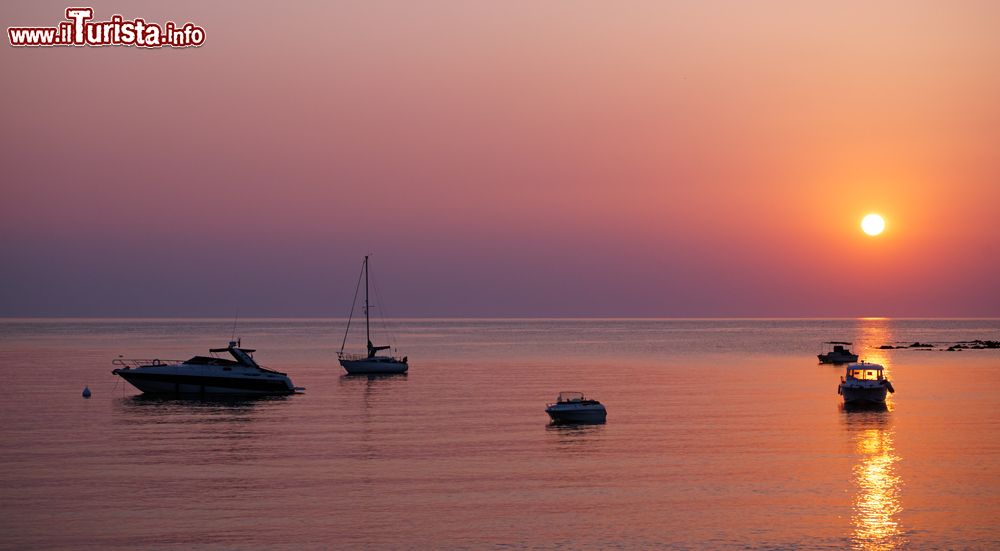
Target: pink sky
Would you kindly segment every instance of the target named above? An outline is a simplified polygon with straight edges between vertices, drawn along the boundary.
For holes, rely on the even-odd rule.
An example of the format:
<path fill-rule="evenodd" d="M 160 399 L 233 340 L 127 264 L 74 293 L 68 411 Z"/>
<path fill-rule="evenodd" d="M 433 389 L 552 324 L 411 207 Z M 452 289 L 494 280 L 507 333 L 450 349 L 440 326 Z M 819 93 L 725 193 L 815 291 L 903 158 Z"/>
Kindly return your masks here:
<path fill-rule="evenodd" d="M 93 2 L 96 16 L 197 23 L 208 35 L 203 48 L 151 51 L 134 48 L 0 48 L 3 71 L 0 204 L 0 315 L 243 316 L 345 316 L 362 255 L 369 253 L 392 314 L 412 316 L 1000 316 L 1000 33 L 1000 4 L 993 2 L 689 2 L 378 2 L 326 3 Z M 68 3 L 8 2 L 0 6 L 3 26 L 55 25 Z M 885 215 L 889 229 L 879 238 L 864 237 L 857 224 L 868 211 Z"/>

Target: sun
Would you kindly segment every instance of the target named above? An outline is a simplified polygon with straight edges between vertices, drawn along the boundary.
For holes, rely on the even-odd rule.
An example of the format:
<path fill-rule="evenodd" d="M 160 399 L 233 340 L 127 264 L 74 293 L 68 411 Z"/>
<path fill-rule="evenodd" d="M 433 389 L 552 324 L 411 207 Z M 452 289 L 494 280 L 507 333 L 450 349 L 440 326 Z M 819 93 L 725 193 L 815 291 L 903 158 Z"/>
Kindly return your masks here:
<path fill-rule="evenodd" d="M 864 232 L 870 236 L 876 236 L 882 233 L 885 228 L 885 221 L 880 215 L 872 213 L 865 216 L 861 222 L 861 227 Z"/>

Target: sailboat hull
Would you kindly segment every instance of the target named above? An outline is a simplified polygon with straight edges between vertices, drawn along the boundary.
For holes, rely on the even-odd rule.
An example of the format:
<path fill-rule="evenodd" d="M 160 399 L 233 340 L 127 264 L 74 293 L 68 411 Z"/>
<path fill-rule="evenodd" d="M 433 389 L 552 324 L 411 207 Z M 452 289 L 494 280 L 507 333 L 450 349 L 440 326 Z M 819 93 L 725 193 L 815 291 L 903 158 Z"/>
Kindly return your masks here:
<path fill-rule="evenodd" d="M 342 367 L 346 370 L 348 374 L 399 374 L 406 373 L 408 369 L 408 364 L 394 359 L 365 359 L 357 360 L 341 359 L 340 362 Z"/>

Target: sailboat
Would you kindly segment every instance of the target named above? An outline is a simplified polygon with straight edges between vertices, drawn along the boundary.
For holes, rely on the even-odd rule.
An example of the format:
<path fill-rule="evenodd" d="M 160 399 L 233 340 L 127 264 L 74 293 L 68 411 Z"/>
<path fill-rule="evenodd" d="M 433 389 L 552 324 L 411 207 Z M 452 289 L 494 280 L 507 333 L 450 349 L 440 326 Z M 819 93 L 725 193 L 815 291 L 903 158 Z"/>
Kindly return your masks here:
<path fill-rule="evenodd" d="M 366 254 L 363 261 L 362 273 L 359 277 L 358 287 L 363 277 L 365 284 L 365 292 L 364 309 L 366 329 L 367 354 L 350 354 L 344 352 L 349 332 L 354 309 L 354 302 L 349 316 L 348 323 L 341 349 L 338 353 L 338 358 L 342 367 L 350 374 L 399 374 L 406 373 L 408 369 L 408 357 L 397 358 L 391 355 L 381 355 L 377 353 L 391 349 L 389 345 L 378 346 L 374 345 L 371 339 L 369 297 L 369 258 Z M 357 291 L 354 296 L 356 301 Z"/>

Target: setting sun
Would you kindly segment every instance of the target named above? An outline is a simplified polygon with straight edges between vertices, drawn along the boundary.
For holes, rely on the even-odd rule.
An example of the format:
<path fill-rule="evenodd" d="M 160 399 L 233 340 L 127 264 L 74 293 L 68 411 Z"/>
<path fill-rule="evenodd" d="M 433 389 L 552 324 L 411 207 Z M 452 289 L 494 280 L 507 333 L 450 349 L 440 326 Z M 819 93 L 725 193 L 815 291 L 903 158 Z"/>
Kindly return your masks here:
<path fill-rule="evenodd" d="M 861 222 L 861 228 L 867 235 L 874 236 L 881 234 L 885 228 L 885 221 L 879 214 L 868 214 Z"/>

